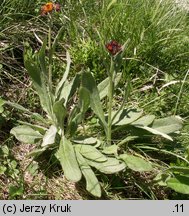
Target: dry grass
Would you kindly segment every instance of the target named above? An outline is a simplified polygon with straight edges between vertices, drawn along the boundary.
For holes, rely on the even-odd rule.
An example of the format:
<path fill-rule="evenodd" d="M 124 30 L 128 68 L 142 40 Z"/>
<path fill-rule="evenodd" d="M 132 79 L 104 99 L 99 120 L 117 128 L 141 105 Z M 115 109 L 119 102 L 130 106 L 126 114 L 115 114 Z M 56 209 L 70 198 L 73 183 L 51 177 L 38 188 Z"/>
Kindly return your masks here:
<path fill-rule="evenodd" d="M 38 164 L 38 162 L 34 161 L 32 161 L 32 159 L 27 157 L 28 153 L 32 151 L 35 147 L 35 145 L 20 144 L 20 145 L 14 147 L 13 149 L 13 153 L 19 164 L 21 172 L 23 172 L 23 176 L 25 187 L 24 196 L 23 194 L 23 199 L 55 199 L 74 200 L 78 200 L 82 199 L 82 198 L 76 188 L 75 184 L 66 180 L 62 173 L 58 174 L 56 177 L 54 173 L 50 178 L 50 174 L 46 175 L 42 169 L 38 168 L 36 174 L 31 174 L 29 170 L 26 168 L 31 164 Z"/>

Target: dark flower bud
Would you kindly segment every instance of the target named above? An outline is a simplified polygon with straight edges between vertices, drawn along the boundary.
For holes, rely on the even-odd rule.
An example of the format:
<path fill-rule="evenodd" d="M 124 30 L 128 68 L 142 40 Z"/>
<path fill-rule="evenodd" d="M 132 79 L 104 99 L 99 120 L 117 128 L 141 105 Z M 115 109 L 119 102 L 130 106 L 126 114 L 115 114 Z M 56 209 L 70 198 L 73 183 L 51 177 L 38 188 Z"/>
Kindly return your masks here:
<path fill-rule="evenodd" d="M 113 40 L 111 41 L 105 45 L 106 49 L 108 50 L 110 54 L 115 55 L 122 50 L 122 47 L 117 41 Z"/>
<path fill-rule="evenodd" d="M 59 12 L 61 8 L 61 5 L 59 3 L 55 3 L 54 6 L 55 11 Z"/>

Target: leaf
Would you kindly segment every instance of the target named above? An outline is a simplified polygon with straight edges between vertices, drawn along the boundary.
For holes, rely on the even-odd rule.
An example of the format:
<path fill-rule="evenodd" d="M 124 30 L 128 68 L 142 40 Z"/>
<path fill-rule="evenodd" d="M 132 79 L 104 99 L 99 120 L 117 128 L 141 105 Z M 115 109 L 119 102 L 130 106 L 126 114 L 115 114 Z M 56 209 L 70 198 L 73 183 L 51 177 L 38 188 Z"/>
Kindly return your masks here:
<path fill-rule="evenodd" d="M 114 125 L 118 125 L 118 126 L 130 124 L 135 121 L 141 116 L 143 112 L 142 110 L 132 109 L 125 109 L 123 110 L 122 110 L 118 113 L 113 122 Z"/>
<path fill-rule="evenodd" d="M 39 121 L 43 123 L 48 124 L 49 123 L 48 120 L 43 118 L 40 114 L 36 113 L 32 113 L 31 116 L 31 118 L 37 121 Z"/>
<path fill-rule="evenodd" d="M 113 5 L 117 3 L 117 0 L 110 0 L 112 1 L 108 4 L 107 9 L 107 10 L 111 10 L 110 9 Z"/>
<path fill-rule="evenodd" d="M 47 79 L 41 71 L 38 59 L 38 53 L 34 54 L 32 54 L 32 51 L 30 47 L 27 47 L 27 49 L 25 44 L 24 57 L 24 64 L 31 78 L 32 78 L 33 84 L 40 98 L 41 105 L 45 112 L 47 112 L 49 116 L 51 116 L 52 98 L 52 96 L 48 89 L 46 85 L 46 79 Z"/>
<path fill-rule="evenodd" d="M 36 149 L 27 154 L 27 157 L 34 157 L 35 158 L 39 156 L 44 152 L 45 152 L 47 148 L 39 148 L 41 149 Z"/>
<path fill-rule="evenodd" d="M 56 88 L 56 93 L 55 91 L 56 98 L 59 98 L 60 95 L 62 90 L 63 90 L 66 79 L 67 80 L 70 68 L 71 63 L 71 59 L 68 50 L 66 53 L 67 62 L 67 66 L 65 71 L 61 80 L 58 84 Z"/>
<path fill-rule="evenodd" d="M 122 139 L 117 145 L 117 146 L 121 147 L 120 146 L 125 144 L 129 142 L 139 138 L 139 136 L 127 136 L 127 137 Z"/>
<path fill-rule="evenodd" d="M 82 114 L 83 116 L 89 107 L 90 103 L 90 93 L 85 87 L 81 87 L 79 93 L 79 103 L 80 111 Z"/>
<path fill-rule="evenodd" d="M 83 145 L 77 144 L 79 145 L 75 145 L 75 147 L 77 150 L 78 151 L 86 158 L 94 161 L 101 162 L 107 161 L 107 157 L 105 156 L 93 146 L 89 145 Z"/>
<path fill-rule="evenodd" d="M 100 185 L 97 178 L 94 173 L 92 169 L 90 167 L 87 162 L 81 154 L 77 151 L 76 150 L 76 154 L 79 165 L 82 172 L 86 180 L 86 187 L 87 191 L 91 193 L 93 195 L 97 197 L 101 197 L 101 190 Z"/>
<path fill-rule="evenodd" d="M 54 103 L 53 107 L 53 111 L 55 115 L 59 126 L 63 129 L 64 127 L 64 120 L 67 113 L 67 111 L 64 105 L 64 99 L 61 99 L 61 100 Z"/>
<path fill-rule="evenodd" d="M 102 165 L 99 169 L 100 172 L 107 174 L 111 174 L 119 172 L 125 169 L 125 167 L 126 167 L 124 163 L 120 163 L 120 161 L 114 158 L 109 158 L 107 159 L 109 160 L 102 164 Z"/>
<path fill-rule="evenodd" d="M 79 100 L 78 105 L 75 106 L 74 109 L 73 108 L 69 117 L 68 126 L 68 130 L 71 136 L 73 136 L 73 135 L 77 129 L 78 125 L 81 123 L 85 116 L 85 114 L 89 107 L 90 101 L 90 96 L 89 92 L 86 88 L 82 87 L 81 86 L 79 93 Z"/>
<path fill-rule="evenodd" d="M 78 137 L 78 138 L 73 140 L 73 142 L 80 144 L 83 144 L 92 145 L 97 143 L 97 138 L 91 137 L 87 138 L 83 137 Z"/>
<path fill-rule="evenodd" d="M 95 114 L 97 115 L 101 122 L 104 127 L 104 128 L 107 133 L 107 123 L 106 123 L 104 114 L 102 106 L 100 99 L 99 93 L 97 88 L 96 83 L 94 78 L 90 72 L 83 72 L 82 77 L 82 86 L 86 88 L 87 88 L 90 93 L 90 105 Z"/>
<path fill-rule="evenodd" d="M 64 24 L 59 30 L 53 42 L 52 47 L 51 55 L 53 55 L 54 52 L 58 42 L 60 38 L 61 37 L 63 32 L 65 28 Z"/>
<path fill-rule="evenodd" d="M 121 162 L 115 158 L 108 157 L 106 162 L 103 162 L 99 163 L 94 161 L 88 160 L 87 161 L 90 166 L 94 167 L 101 172 L 107 174 L 113 174 L 121 171 L 125 169 L 126 166 L 125 163 Z"/>
<path fill-rule="evenodd" d="M 32 128 L 28 126 L 22 125 L 23 126 L 18 126 L 11 129 L 10 133 L 14 135 L 16 138 L 17 139 L 21 142 L 29 144 L 33 144 L 37 142 L 41 139 L 42 139 L 43 136 L 37 131 L 33 130 Z"/>
<path fill-rule="evenodd" d="M 151 163 L 146 161 L 146 160 L 143 159 L 132 155 L 126 154 L 121 154 L 119 158 L 123 160 L 129 168 L 135 171 L 141 172 L 150 171 L 153 169 Z"/>
<path fill-rule="evenodd" d="M 44 147 L 48 145 L 51 145 L 55 143 L 56 139 L 57 132 L 57 128 L 53 125 L 50 126 L 50 127 L 46 132 L 43 138 L 43 142 L 42 142 L 41 146 Z"/>
<path fill-rule="evenodd" d="M 38 64 L 36 60 L 38 60 L 33 58 L 35 58 L 32 53 L 31 47 L 29 47 L 27 45 L 25 45 L 24 56 L 24 63 L 25 67 L 27 70 L 34 83 L 35 86 L 40 88 L 42 86 L 42 82 L 40 73 L 40 69 Z M 27 46 L 27 49 L 26 47 L 26 46 Z"/>
<path fill-rule="evenodd" d="M 137 127 L 148 131 L 153 134 L 162 136 L 163 137 L 171 141 L 173 141 L 173 139 L 168 135 L 162 132 L 160 132 L 160 131 L 153 128 L 151 128 L 147 126 L 137 126 Z"/>
<path fill-rule="evenodd" d="M 15 170 L 18 164 L 17 163 L 15 160 L 12 160 L 10 163 L 10 167 L 14 170 Z"/>
<path fill-rule="evenodd" d="M 34 162 L 33 163 L 29 163 L 31 164 L 27 167 L 27 171 L 33 176 L 37 175 L 38 173 L 39 166 L 38 163 Z"/>
<path fill-rule="evenodd" d="M 178 176 L 180 175 L 176 176 L 175 178 L 171 178 L 166 181 L 168 182 L 166 182 L 168 187 L 176 191 L 177 192 L 184 194 L 189 194 L 189 177 L 187 176 L 180 176 L 182 175 Z"/>
<path fill-rule="evenodd" d="M 166 173 L 159 173 L 153 180 L 153 182 L 161 186 L 167 186 L 166 180 L 167 181 L 169 178 L 170 180 L 170 175 Z"/>
<path fill-rule="evenodd" d="M 1 148 L 1 152 L 2 150 L 3 157 L 8 157 L 10 152 L 10 151 L 7 145 L 2 145 Z"/>
<path fill-rule="evenodd" d="M 99 86 L 97 86 L 100 98 L 100 100 L 101 100 L 108 95 L 109 83 L 109 78 L 107 78 L 102 81 L 102 82 L 97 85 Z M 119 82 L 121 78 L 122 73 L 121 75 L 121 73 L 117 73 L 115 78 L 114 85 L 114 86 L 118 86 L 117 85 Z"/>
<path fill-rule="evenodd" d="M 69 115 L 67 126 L 67 130 L 66 133 L 70 135 L 72 138 L 74 135 L 74 134 L 77 130 L 78 125 L 82 120 L 82 113 L 80 111 L 79 107 L 76 105 L 71 111 Z"/>
<path fill-rule="evenodd" d="M 109 78 L 104 79 L 101 83 L 97 84 L 99 85 L 97 86 L 100 98 L 101 101 L 104 97 L 106 97 L 108 93 L 109 82 Z"/>
<path fill-rule="evenodd" d="M 48 74 L 46 66 L 46 62 L 45 58 L 46 54 L 45 54 L 47 42 L 47 37 L 46 37 L 43 42 L 42 46 L 39 52 L 38 53 L 38 57 L 41 70 L 46 77 L 48 77 Z"/>
<path fill-rule="evenodd" d="M 144 116 L 131 123 L 131 125 L 136 126 L 148 126 L 149 125 L 154 121 L 155 117 L 154 115 L 148 115 Z"/>
<path fill-rule="evenodd" d="M 3 113 L 4 109 L 3 106 L 5 103 L 5 99 L 4 101 L 1 97 L 0 100 L 0 113 Z"/>
<path fill-rule="evenodd" d="M 80 84 L 80 80 L 81 76 L 79 73 L 69 82 L 67 79 L 65 82 L 59 93 L 60 94 L 56 94 L 56 100 L 61 100 L 63 98 L 65 99 L 64 106 L 66 107 L 69 100 L 73 95 L 76 91 Z"/>
<path fill-rule="evenodd" d="M 29 110 L 18 104 L 13 102 L 7 101 L 5 101 L 5 105 L 6 104 L 21 111 L 24 112 L 32 114 Z"/>
<path fill-rule="evenodd" d="M 78 105 L 75 106 L 71 113 L 69 117 L 69 124 L 75 124 L 76 129 L 78 125 L 80 123 L 81 123 L 84 118 L 84 116 L 89 107 L 90 103 L 90 94 L 88 90 L 86 88 L 82 87 L 81 87 L 79 91 L 79 100 Z"/>
<path fill-rule="evenodd" d="M 185 175 L 189 175 L 189 168 L 187 167 L 171 167 L 167 170 L 174 172 L 181 173 Z"/>
<path fill-rule="evenodd" d="M 5 166 L 0 165 L 0 175 L 4 174 L 7 169 Z"/>
<path fill-rule="evenodd" d="M 101 140 L 97 139 L 97 143 L 93 146 L 96 148 L 100 147 L 103 143 Z"/>
<path fill-rule="evenodd" d="M 110 145 L 112 146 L 105 147 L 102 152 L 105 154 L 117 154 L 118 148 L 118 146 L 116 145 Z"/>
<path fill-rule="evenodd" d="M 24 189 L 22 185 L 18 186 L 13 186 L 12 184 L 9 188 L 9 193 L 10 197 L 14 198 L 14 197 L 23 195 L 24 191 Z"/>
<path fill-rule="evenodd" d="M 4 112 L 4 110 L 3 106 L 0 105 L 0 114 Z"/>
<path fill-rule="evenodd" d="M 46 133 L 47 129 L 47 128 L 44 127 L 39 125 L 35 125 L 30 123 L 18 120 L 18 124 L 19 123 L 23 125 L 29 126 L 30 127 L 36 131 L 37 131 L 41 134 L 43 135 Z"/>
<path fill-rule="evenodd" d="M 172 116 L 168 117 L 155 120 L 154 121 L 152 125 L 152 128 L 157 130 L 165 134 L 168 134 L 173 133 L 180 130 L 182 128 L 182 124 L 183 124 L 181 119 L 177 116 Z"/>
<path fill-rule="evenodd" d="M 75 182 L 79 181 L 80 180 L 82 176 L 81 171 L 78 164 L 75 153 L 74 149 L 71 142 L 67 139 L 65 137 L 61 137 L 63 138 L 61 139 L 59 149 L 56 154 L 57 159 L 60 161 L 62 168 L 64 172 L 65 177 L 69 180 Z"/>

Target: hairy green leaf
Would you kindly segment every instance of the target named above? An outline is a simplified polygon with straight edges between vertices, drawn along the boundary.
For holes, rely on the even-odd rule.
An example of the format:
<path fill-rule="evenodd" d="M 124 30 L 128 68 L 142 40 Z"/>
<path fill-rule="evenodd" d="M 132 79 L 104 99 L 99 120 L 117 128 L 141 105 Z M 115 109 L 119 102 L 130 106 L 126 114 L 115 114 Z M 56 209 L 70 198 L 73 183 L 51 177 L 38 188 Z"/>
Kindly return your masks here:
<path fill-rule="evenodd" d="M 82 87 L 81 86 L 79 93 L 79 100 L 78 105 L 75 106 L 71 113 L 69 117 L 68 126 L 68 128 L 70 135 L 73 135 L 77 129 L 78 125 L 81 123 L 85 116 L 85 114 L 89 106 L 90 102 L 90 96 L 89 92 L 86 88 Z"/>
<path fill-rule="evenodd" d="M 175 178 L 171 178 L 166 181 L 168 182 L 166 182 L 168 187 L 176 191 L 177 192 L 184 194 L 189 194 L 189 176 L 180 176 L 182 175 L 178 176 L 180 175 L 176 176 Z"/>
<path fill-rule="evenodd" d="M 27 154 L 27 157 L 32 157 L 36 158 L 42 154 L 42 153 L 46 151 L 47 148 L 43 147 L 45 148 L 36 149 Z"/>
<path fill-rule="evenodd" d="M 44 147 L 48 145 L 51 145 L 55 143 L 56 139 L 57 132 L 57 128 L 53 125 L 50 126 L 50 127 L 46 132 L 43 138 L 43 142 L 42 142 L 41 146 Z"/>
<path fill-rule="evenodd" d="M 185 167 L 177 166 L 179 167 L 173 166 L 175 167 L 170 167 L 168 170 L 173 172 L 185 174 L 183 175 L 189 175 L 189 167 Z"/>
<path fill-rule="evenodd" d="M 0 166 L 0 175 L 4 174 L 7 169 L 5 166 L 1 165 Z"/>
<path fill-rule="evenodd" d="M 86 187 L 87 191 L 88 191 L 93 195 L 97 197 L 101 197 L 101 190 L 100 185 L 96 176 L 93 171 L 90 167 L 87 162 L 81 154 L 77 151 L 76 150 L 76 154 L 79 165 L 82 172 L 86 180 Z"/>
<path fill-rule="evenodd" d="M 106 123 L 105 118 L 102 106 L 100 99 L 99 93 L 97 88 L 96 83 L 94 78 L 90 72 L 84 72 L 82 75 L 82 86 L 86 88 L 87 88 L 90 93 L 90 105 L 95 114 L 97 115 L 101 122 L 104 127 L 105 131 L 107 131 L 107 121 Z"/>
<path fill-rule="evenodd" d="M 102 152 L 105 154 L 117 154 L 118 148 L 118 146 L 116 145 L 110 145 L 112 146 L 105 147 Z"/>
<path fill-rule="evenodd" d="M 143 112 L 142 111 L 142 110 L 133 109 L 129 108 L 131 109 L 125 109 L 120 111 L 116 116 L 113 122 L 113 124 L 118 125 L 118 126 L 130 124 L 135 121 L 139 118 L 140 118 Z"/>
<path fill-rule="evenodd" d="M 83 145 L 77 144 L 79 145 L 75 145 L 75 147 L 77 150 L 78 151 L 86 158 L 94 161 L 101 162 L 107 161 L 107 157 L 105 156 L 93 146 L 89 145 Z"/>
<path fill-rule="evenodd" d="M 43 71 L 44 77 L 45 75 L 48 79 L 48 74 L 46 66 L 46 62 L 45 58 L 46 54 L 45 54 L 47 42 L 47 38 L 45 38 L 43 42 L 42 46 L 39 52 L 38 53 L 39 62 L 42 73 Z"/>
<path fill-rule="evenodd" d="M 33 84 L 40 98 L 41 105 L 45 112 L 47 112 L 49 116 L 51 116 L 51 112 L 52 102 L 53 98 L 51 92 L 50 94 L 49 89 L 46 85 L 46 81 L 47 77 L 45 77 L 44 73 L 41 71 L 39 62 L 37 57 L 39 53 L 33 54 L 32 55 L 32 51 L 30 47 L 25 47 L 24 56 L 24 64 L 31 78 L 32 78 Z"/>
<path fill-rule="evenodd" d="M 56 48 L 57 44 L 59 40 L 63 34 L 65 28 L 64 24 L 59 30 L 53 42 L 52 46 L 51 55 L 53 55 Z"/>
<path fill-rule="evenodd" d="M 139 157 L 127 154 L 121 154 L 119 158 L 123 160 L 129 168 L 135 171 L 143 172 L 147 171 L 151 171 L 153 169 L 151 163 Z"/>
<path fill-rule="evenodd" d="M 18 126 L 11 129 L 10 133 L 14 135 L 16 138 L 17 139 L 21 142 L 29 144 L 33 144 L 37 142 L 42 139 L 43 136 L 37 131 L 36 131 L 30 127 L 25 125 L 21 125 L 23 126 Z"/>
<path fill-rule="evenodd" d="M 18 120 L 18 124 L 19 123 L 23 125 L 29 126 L 30 127 L 36 131 L 37 131 L 41 134 L 43 135 L 46 133 L 47 129 L 47 128 L 44 127 L 39 125 L 35 125 L 30 123 Z"/>
<path fill-rule="evenodd" d="M 68 51 L 66 52 L 67 62 L 67 66 L 65 71 L 61 80 L 58 84 L 56 88 L 56 93 L 55 91 L 56 98 L 59 98 L 60 95 L 62 90 L 63 90 L 66 79 L 67 80 L 70 68 L 71 63 L 71 59 Z"/>
<path fill-rule="evenodd" d="M 91 144 L 92 145 L 97 143 L 97 138 L 93 137 L 87 137 L 89 138 L 83 137 L 78 137 L 78 138 L 73 140 L 73 142 L 80 144 L 86 144 L 90 145 Z"/>
<path fill-rule="evenodd" d="M 61 100 L 63 98 L 65 99 L 64 106 L 66 107 L 69 100 L 73 95 L 76 91 L 80 84 L 80 80 L 81 76 L 79 73 L 69 82 L 67 79 L 65 82 L 61 89 L 60 88 L 59 94 L 56 94 L 56 100 Z"/>
<path fill-rule="evenodd" d="M 97 85 L 99 86 L 97 86 L 100 98 L 100 100 L 101 100 L 108 95 L 109 83 L 109 78 L 107 78 L 102 81 L 102 82 Z M 117 73 L 115 78 L 114 85 L 114 86 L 118 86 L 117 85 L 119 82 L 121 78 L 122 73 L 121 75 L 121 73 Z"/>
<path fill-rule="evenodd" d="M 144 116 L 131 123 L 131 125 L 138 126 L 148 126 L 149 125 L 154 121 L 155 117 L 154 115 L 148 115 Z"/>
<path fill-rule="evenodd" d="M 14 197 L 23 195 L 24 191 L 24 189 L 22 185 L 16 186 L 12 185 L 10 186 L 9 187 L 9 194 L 11 198 L 15 198 Z"/>
<path fill-rule="evenodd" d="M 55 115 L 59 126 L 63 129 L 64 127 L 64 120 L 67 113 L 67 111 L 64 105 L 64 99 L 61 99 L 61 100 L 54 103 L 53 107 L 53 111 Z"/>
<path fill-rule="evenodd" d="M 153 180 L 154 183 L 159 185 L 162 186 L 167 186 L 166 180 L 167 181 L 169 178 L 170 180 L 170 174 L 166 173 L 159 173 Z"/>
<path fill-rule="evenodd" d="M 89 108 L 90 102 L 90 92 L 86 89 L 88 88 L 82 87 L 81 87 L 79 91 L 79 102 L 80 112 L 84 115 L 88 108 Z"/>
<path fill-rule="evenodd" d="M 0 113 L 3 113 L 4 109 L 3 106 L 5 103 L 5 99 L 4 101 L 1 97 L 0 100 Z"/>
<path fill-rule="evenodd" d="M 91 160 L 87 160 L 88 164 L 93 167 L 94 167 L 101 172 L 107 174 L 113 174 L 121 171 L 125 169 L 126 167 L 125 163 L 121 162 L 115 158 L 108 157 L 107 160 L 107 161 L 99 163 L 100 162 L 96 162 Z"/>
<path fill-rule="evenodd" d="M 74 149 L 71 142 L 67 139 L 64 137 L 62 137 L 59 148 L 56 154 L 57 159 L 60 161 L 62 168 L 64 172 L 66 178 L 71 181 L 76 182 L 80 180 L 82 176 L 81 171 L 78 164 L 75 153 Z"/>
<path fill-rule="evenodd" d="M 173 139 L 168 135 L 162 132 L 160 132 L 160 131 L 153 128 L 151 128 L 147 126 L 137 126 L 137 127 L 145 130 L 148 131 L 153 134 L 162 136 L 163 137 L 171 141 L 173 141 Z"/>
<path fill-rule="evenodd" d="M 172 116 L 168 117 L 155 120 L 154 121 L 152 125 L 152 128 L 165 134 L 168 134 L 173 133 L 180 130 L 182 128 L 182 124 L 183 124 L 181 119 L 179 117 L 175 116 Z"/>
<path fill-rule="evenodd" d="M 32 114 L 30 111 L 17 103 L 12 102 L 8 101 L 5 101 L 5 105 L 6 104 L 21 111 L 27 113 Z"/>

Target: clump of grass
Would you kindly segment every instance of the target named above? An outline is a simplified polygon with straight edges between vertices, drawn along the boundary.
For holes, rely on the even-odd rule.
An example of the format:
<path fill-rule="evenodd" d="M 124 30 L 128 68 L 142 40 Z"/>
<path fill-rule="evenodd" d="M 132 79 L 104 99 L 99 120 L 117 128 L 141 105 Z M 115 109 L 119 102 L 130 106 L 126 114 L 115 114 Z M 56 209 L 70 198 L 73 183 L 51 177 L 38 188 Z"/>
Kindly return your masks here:
<path fill-rule="evenodd" d="M 127 58 L 133 58 L 125 62 L 130 73 L 143 75 L 145 77 L 152 72 L 149 69 L 143 70 L 140 66 L 142 62 L 150 64 L 160 69 L 169 73 L 173 73 L 177 71 L 186 71 L 187 65 L 189 42 L 188 33 L 189 29 L 187 23 L 187 13 L 176 6 L 174 2 L 170 0 L 166 1 L 155 0 L 147 1 L 130 0 L 118 1 L 110 6 L 107 0 L 90 4 L 90 10 L 88 4 L 88 2 L 81 5 L 79 3 L 74 6 L 79 10 L 74 14 L 70 13 L 71 26 L 68 30 L 75 47 L 79 54 L 84 56 L 80 59 L 85 61 L 86 54 L 82 54 L 83 50 L 79 51 L 79 47 L 82 43 L 81 40 L 88 41 L 87 37 L 94 42 L 90 47 L 95 47 L 94 51 L 98 52 L 98 56 L 105 57 L 102 47 L 107 40 L 114 39 L 119 40 L 122 44 L 129 38 L 131 42 L 127 48 Z M 85 67 L 90 66 L 90 58 Z M 99 57 L 99 66 L 101 61 Z M 100 41 L 104 41 L 101 45 Z"/>

